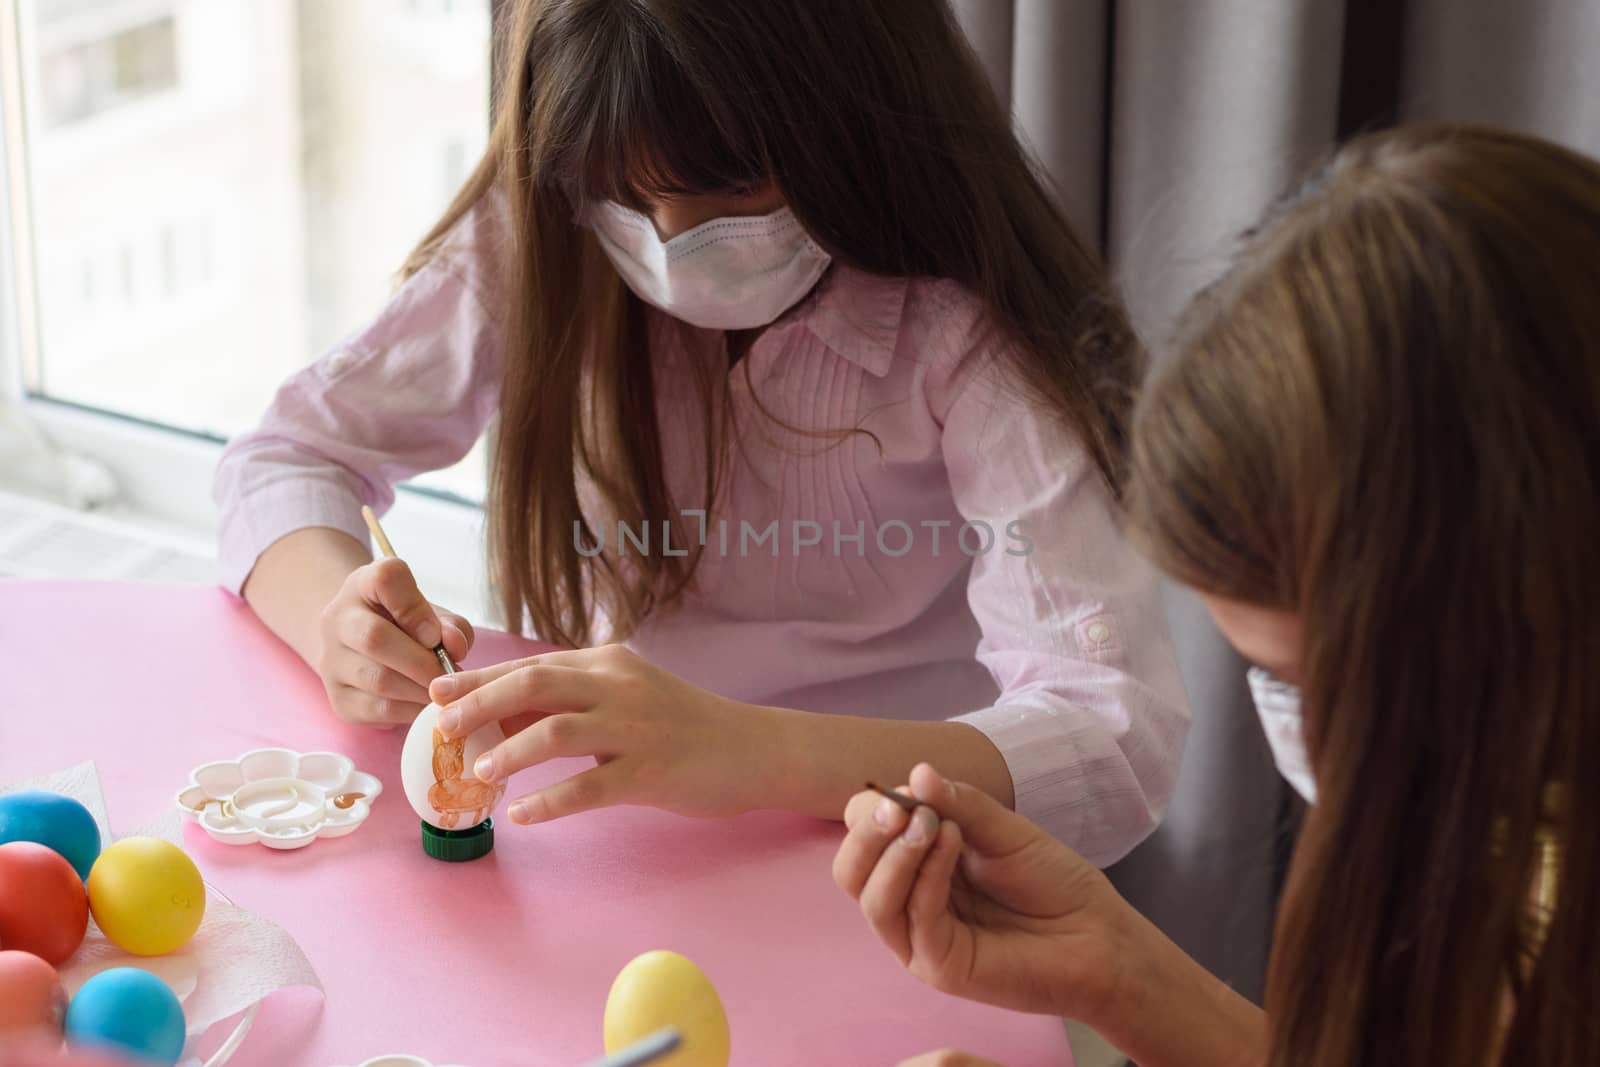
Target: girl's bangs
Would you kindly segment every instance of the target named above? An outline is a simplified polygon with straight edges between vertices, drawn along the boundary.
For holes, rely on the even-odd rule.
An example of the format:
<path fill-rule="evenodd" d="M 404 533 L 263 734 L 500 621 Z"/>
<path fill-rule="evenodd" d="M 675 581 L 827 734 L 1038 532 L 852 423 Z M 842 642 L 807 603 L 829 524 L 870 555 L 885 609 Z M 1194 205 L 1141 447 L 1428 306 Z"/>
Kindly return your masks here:
<path fill-rule="evenodd" d="M 625 50 L 633 65 L 621 61 L 612 69 L 567 85 L 561 90 L 567 98 L 556 107 L 569 113 L 571 135 L 549 157 L 550 172 L 580 213 L 590 204 L 609 200 L 646 214 L 659 200 L 696 195 L 737 195 L 763 182 L 769 174 L 752 131 L 726 100 L 712 100 L 691 83 L 681 68 L 647 46 Z"/>

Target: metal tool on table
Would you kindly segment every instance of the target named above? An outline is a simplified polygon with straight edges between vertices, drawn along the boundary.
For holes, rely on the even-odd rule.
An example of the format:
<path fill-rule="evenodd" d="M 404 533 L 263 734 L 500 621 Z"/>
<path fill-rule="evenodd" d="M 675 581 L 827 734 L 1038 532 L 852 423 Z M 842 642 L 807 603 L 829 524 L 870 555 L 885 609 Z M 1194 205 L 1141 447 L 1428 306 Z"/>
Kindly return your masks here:
<path fill-rule="evenodd" d="M 678 1049 L 681 1043 L 681 1037 L 677 1029 L 669 1027 L 652 1034 L 610 1056 L 591 1063 L 586 1067 L 643 1067 Z"/>

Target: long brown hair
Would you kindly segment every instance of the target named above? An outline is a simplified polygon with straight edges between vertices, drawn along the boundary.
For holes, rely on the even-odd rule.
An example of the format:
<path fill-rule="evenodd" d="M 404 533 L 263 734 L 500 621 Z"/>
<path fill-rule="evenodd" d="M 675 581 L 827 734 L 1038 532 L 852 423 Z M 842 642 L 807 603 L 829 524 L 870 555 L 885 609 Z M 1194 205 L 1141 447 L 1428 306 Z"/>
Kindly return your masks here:
<path fill-rule="evenodd" d="M 407 273 L 421 268 L 464 214 L 490 194 L 504 195 L 512 221 L 503 305 L 504 379 L 489 501 L 491 563 L 508 625 L 520 628 L 526 612 L 537 635 L 559 643 L 586 644 L 598 609 L 619 639 L 684 589 L 699 558 L 649 554 L 622 562 L 609 550 L 589 559 L 575 549 L 573 530 L 597 543 L 580 502 L 579 471 L 591 479 L 606 515 L 631 524 L 675 517 L 680 507 L 709 506 L 716 487 L 724 432 L 711 377 L 700 383 L 705 449 L 704 501 L 672 501 L 665 484 L 645 314 L 578 220 L 592 201 L 613 200 L 643 211 L 659 196 L 735 192 L 772 180 L 810 235 L 840 262 L 877 275 L 953 278 L 982 299 L 990 326 L 1005 336 L 1018 381 L 1076 433 L 1115 490 L 1138 360 L 1124 315 L 1106 293 L 1103 269 L 1039 181 L 943 0 L 521 0 L 503 45 L 497 116 L 487 152 L 455 202 L 407 263 Z"/>
<path fill-rule="evenodd" d="M 1554 1067 L 1600 1064 L 1600 567 L 1600 165 L 1533 137 L 1471 128 L 1421 128 L 1373 135 L 1350 144 L 1246 239 L 1238 267 L 1194 303 L 1169 364 L 1148 388 L 1136 414 L 1127 505 L 1137 535 L 1169 574 L 1208 593 L 1298 613 L 1304 636 L 1300 666 L 1305 737 L 1319 792 L 1296 849 L 1278 922 L 1266 996 L 1273 1065 L 1534 1063 Z M 1554 841 L 1562 876 L 1547 925 L 1529 917 L 1542 837 Z"/>

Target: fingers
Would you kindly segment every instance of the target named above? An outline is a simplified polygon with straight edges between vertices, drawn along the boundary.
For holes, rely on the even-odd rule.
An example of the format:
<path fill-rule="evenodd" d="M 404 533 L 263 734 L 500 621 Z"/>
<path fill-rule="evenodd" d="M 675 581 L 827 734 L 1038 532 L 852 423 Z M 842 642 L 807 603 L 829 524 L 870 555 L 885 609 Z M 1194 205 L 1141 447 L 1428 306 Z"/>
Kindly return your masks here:
<path fill-rule="evenodd" d="M 437 703 L 444 706 L 493 681 L 526 667 L 540 664 L 546 661 L 540 655 L 502 662 L 485 667 L 459 671 L 453 675 L 445 675 L 433 679 L 429 685 L 429 695 Z"/>
<path fill-rule="evenodd" d="M 907 903 L 921 866 L 939 832 L 939 819 L 932 810 L 924 806 L 911 813 L 903 832 L 889 843 L 870 873 L 859 897 L 860 909 L 877 936 L 905 965 L 911 961 L 912 949 L 908 924 Z"/>
<path fill-rule="evenodd" d="M 638 660 L 636 654 L 622 644 L 608 644 L 585 648 L 565 649 L 543 654 L 541 660 L 558 665 L 577 667 L 601 667 L 619 669 Z"/>
<path fill-rule="evenodd" d="M 346 685 L 377 698 L 390 700 L 421 707 L 428 702 L 427 689 L 410 678 L 372 658 L 348 648 L 341 648 L 331 655 L 325 663 L 324 671 L 333 681 Z"/>
<path fill-rule="evenodd" d="M 441 730 L 447 737 L 464 736 L 486 724 L 531 712 L 573 712 L 586 710 L 597 704 L 601 695 L 597 681 L 583 670 L 535 663 L 500 673 L 482 686 L 466 689 L 465 694 L 446 705 L 440 719 Z M 429 691 L 436 696 L 458 688 L 436 684 Z M 451 680 L 462 679 L 465 675 L 457 674 Z"/>
<path fill-rule="evenodd" d="M 959 825 L 951 821 L 943 821 L 939 825 L 933 845 L 917 871 L 906 905 L 906 913 L 909 922 L 913 956 L 929 960 L 939 960 L 947 957 L 954 928 L 951 918 L 950 903 L 951 886 L 962 854 L 963 837 Z"/>
<path fill-rule="evenodd" d="M 1043 833 L 1036 825 L 1004 806 L 983 791 L 970 785 L 945 779 L 929 764 L 921 763 L 914 768 L 910 777 L 910 791 L 919 801 L 932 807 L 946 820 L 960 824 L 965 842 L 979 853 L 986 856 L 1007 855 L 1027 846 Z"/>
<path fill-rule="evenodd" d="M 367 603 L 382 609 L 404 633 L 427 650 L 431 650 L 441 642 L 442 631 L 433 607 L 421 594 L 409 568 L 402 560 L 390 558 L 377 561 L 356 571 L 358 592 Z"/>
<path fill-rule="evenodd" d="M 344 721 L 353 723 L 389 727 L 409 724 L 423 708 L 422 704 L 394 700 L 380 697 L 341 683 L 328 683 L 326 686 L 331 704 L 337 716 Z"/>
<path fill-rule="evenodd" d="M 510 716 L 500 721 L 503 736 L 508 738 L 528 728 L 546 717 L 546 713 L 537 711 L 532 711 Z"/>
<path fill-rule="evenodd" d="M 537 665 L 598 672 L 608 669 L 621 670 L 637 658 L 624 645 L 610 645 L 593 648 L 554 651 L 466 671 L 435 680 L 430 689 L 431 699 L 442 705 L 461 698 L 467 694 L 523 667 Z"/>
<path fill-rule="evenodd" d="M 429 697 L 442 707 L 459 699 L 479 687 L 535 661 L 535 657 L 525 660 L 513 660 L 485 667 L 459 671 L 454 674 L 442 675 L 431 680 L 428 687 Z"/>
<path fill-rule="evenodd" d="M 865 790 L 853 795 L 847 803 L 844 815 L 844 823 L 848 829 L 853 829 L 862 821 L 869 818 L 885 798 L 873 790 Z"/>
<path fill-rule="evenodd" d="M 609 736 L 604 724 L 597 717 L 575 713 L 548 715 L 480 756 L 474 771 L 484 781 L 500 781 L 519 771 L 553 758 L 607 754 L 604 749 Z"/>
<path fill-rule="evenodd" d="M 442 640 L 454 658 L 465 657 L 475 636 L 470 623 L 453 613 L 435 609 L 422 598 L 410 571 L 402 561 L 386 559 L 355 569 L 338 596 L 324 610 L 321 621 L 323 653 L 318 666 L 336 713 L 346 721 L 393 725 L 410 722 L 429 700 L 428 683 L 441 672 L 432 650 Z"/>
<path fill-rule="evenodd" d="M 323 666 L 324 676 L 341 667 L 337 646 L 354 653 L 358 657 L 394 671 L 411 680 L 422 690 L 420 699 L 425 704 L 427 700 L 426 689 L 429 681 L 441 671 L 438 662 L 429 649 L 420 645 L 388 618 L 366 607 L 353 604 L 341 612 L 333 627 L 332 637 L 336 648 L 327 657 Z M 345 676 L 337 679 L 353 686 L 364 684 L 354 677 Z"/>
<path fill-rule="evenodd" d="M 473 628 L 466 620 L 442 610 L 439 615 L 442 632 L 442 643 L 446 652 L 455 663 L 459 664 L 470 652 L 474 638 Z"/>
<path fill-rule="evenodd" d="M 847 805 L 846 820 L 849 831 L 835 856 L 833 873 L 836 884 L 852 898 L 859 898 L 869 877 L 889 843 L 905 829 L 908 818 L 907 813 L 892 801 L 872 791 L 866 791 L 855 795 Z"/>
<path fill-rule="evenodd" d="M 542 823 L 570 815 L 627 802 L 628 772 L 624 761 L 618 760 L 602 764 L 514 800 L 507 813 L 513 822 L 524 824 Z"/>

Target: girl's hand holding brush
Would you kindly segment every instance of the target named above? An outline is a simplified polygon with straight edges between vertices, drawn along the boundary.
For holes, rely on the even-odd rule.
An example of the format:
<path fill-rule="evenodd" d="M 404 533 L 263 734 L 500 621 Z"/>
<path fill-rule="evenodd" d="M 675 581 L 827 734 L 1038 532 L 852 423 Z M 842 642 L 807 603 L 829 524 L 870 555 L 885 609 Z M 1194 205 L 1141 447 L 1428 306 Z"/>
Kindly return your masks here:
<path fill-rule="evenodd" d="M 420 592 L 409 568 L 401 559 L 384 558 L 354 570 L 321 615 L 322 650 L 317 666 L 335 713 L 345 721 L 384 726 L 409 723 L 428 702 L 427 685 L 443 671 L 433 649 L 441 643 L 456 663 L 466 656 L 474 641 L 474 629 L 464 618 L 429 603 Z"/>
<path fill-rule="evenodd" d="M 442 648 L 452 662 L 465 658 L 474 640 L 474 629 L 464 618 L 429 603 L 421 593 L 409 567 L 397 557 L 369 507 L 362 513 L 384 557 L 353 570 L 320 616 L 321 649 L 316 665 L 335 713 L 346 721 L 387 727 L 411 722 L 428 702 L 428 684 L 447 668 L 436 650 Z"/>
<path fill-rule="evenodd" d="M 941 991 L 1022 1011 L 1084 1018 L 1093 1015 L 1117 983 L 1119 942 L 1134 915 L 1100 871 L 1040 828 L 970 785 L 945 780 L 928 764 L 919 764 L 895 798 L 874 787 L 852 798 L 844 816 L 849 832 L 833 863 L 836 883 L 858 902 L 872 929 L 914 976 Z"/>

